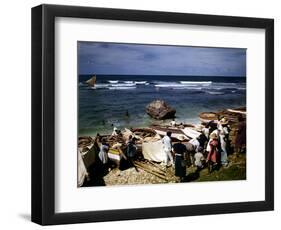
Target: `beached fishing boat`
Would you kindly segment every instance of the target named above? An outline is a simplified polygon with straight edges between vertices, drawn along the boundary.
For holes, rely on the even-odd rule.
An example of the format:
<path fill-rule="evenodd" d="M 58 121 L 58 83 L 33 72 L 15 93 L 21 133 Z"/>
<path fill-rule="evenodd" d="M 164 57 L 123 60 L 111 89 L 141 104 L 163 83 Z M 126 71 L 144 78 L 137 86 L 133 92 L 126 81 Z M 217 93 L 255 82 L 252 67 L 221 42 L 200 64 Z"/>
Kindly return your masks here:
<path fill-rule="evenodd" d="M 226 117 L 230 124 L 237 123 L 240 116 L 243 116 L 241 117 L 246 118 L 246 107 L 240 107 L 238 108 L 230 109 L 226 109 L 218 112 L 218 115 L 221 117 Z"/>
<path fill-rule="evenodd" d="M 200 121 L 203 123 L 207 123 L 213 120 L 216 121 L 217 121 L 218 117 L 218 114 L 213 112 L 203 112 L 199 114 Z"/>
<path fill-rule="evenodd" d="M 200 136 L 201 133 L 197 131 L 192 128 L 188 127 L 183 128 L 185 129 L 181 129 L 182 131 L 188 138 L 193 139 L 194 139 Z"/>
<path fill-rule="evenodd" d="M 114 149 L 110 148 L 108 152 L 108 158 L 113 161 L 116 162 L 114 161 L 120 162 L 122 157 L 122 155 L 118 149 Z"/>
<path fill-rule="evenodd" d="M 81 146 L 78 150 L 78 185 L 79 187 L 82 186 L 85 180 L 89 174 L 88 169 L 89 171 L 90 166 L 94 164 L 96 160 L 97 153 L 97 149 L 96 148 L 93 144 L 86 145 L 89 147 L 89 150 L 85 152 L 82 152 Z"/>
<path fill-rule="evenodd" d="M 192 138 L 187 137 L 184 132 L 180 129 L 176 128 L 165 127 L 159 126 L 151 126 L 151 127 L 155 132 L 161 136 L 165 136 L 169 130 L 172 134 L 171 137 L 174 138 L 178 139 L 180 135 L 181 136 L 184 136 L 186 140 L 190 140 Z"/>
<path fill-rule="evenodd" d="M 156 135 L 156 133 L 153 129 L 149 128 L 132 128 L 131 131 L 136 135 L 138 135 L 144 137 L 148 136 L 152 136 Z"/>
<path fill-rule="evenodd" d="M 89 174 L 86 167 L 81 155 L 81 154 L 78 150 L 78 154 L 77 157 L 78 155 L 77 161 L 78 159 L 78 183 L 77 183 L 79 187 L 81 187 L 88 176 Z"/>
<path fill-rule="evenodd" d="M 92 77 L 85 82 L 86 83 L 90 86 L 93 87 L 95 87 L 96 83 L 96 75 L 93 75 Z"/>
<path fill-rule="evenodd" d="M 242 115 L 246 115 L 246 107 L 242 107 L 238 108 L 232 109 L 227 109 L 228 112 L 242 114 Z"/>

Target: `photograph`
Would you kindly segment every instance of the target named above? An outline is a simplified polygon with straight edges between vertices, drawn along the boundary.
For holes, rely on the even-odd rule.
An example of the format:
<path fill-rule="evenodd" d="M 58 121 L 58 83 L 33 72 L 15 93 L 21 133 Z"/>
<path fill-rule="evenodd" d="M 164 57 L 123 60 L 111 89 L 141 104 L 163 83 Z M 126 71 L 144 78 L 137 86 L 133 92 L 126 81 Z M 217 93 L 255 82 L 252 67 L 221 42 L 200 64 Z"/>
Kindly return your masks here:
<path fill-rule="evenodd" d="M 77 100 L 78 104 L 77 135 L 77 187 L 167 184 L 242 180 L 246 180 L 246 161 L 247 157 L 246 136 L 247 49 L 242 47 L 222 47 L 190 46 L 163 44 L 147 44 L 119 43 L 95 41 L 77 41 Z"/>

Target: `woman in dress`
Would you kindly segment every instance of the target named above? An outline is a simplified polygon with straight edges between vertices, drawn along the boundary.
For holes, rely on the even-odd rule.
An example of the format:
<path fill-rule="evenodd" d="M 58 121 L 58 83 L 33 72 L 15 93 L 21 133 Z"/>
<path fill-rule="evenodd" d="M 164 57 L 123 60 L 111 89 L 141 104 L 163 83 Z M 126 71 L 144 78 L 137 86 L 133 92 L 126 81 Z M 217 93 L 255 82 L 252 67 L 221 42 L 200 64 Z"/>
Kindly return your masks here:
<path fill-rule="evenodd" d="M 229 133 L 228 124 L 228 120 L 226 118 L 222 118 L 219 122 L 218 127 L 219 139 L 221 150 L 221 165 L 226 166 L 228 165 L 228 151 L 227 153 L 228 145 L 228 139 Z"/>
<path fill-rule="evenodd" d="M 178 137 L 179 141 L 179 142 L 174 144 L 172 148 L 172 150 L 175 156 L 175 176 L 179 177 L 180 181 L 180 182 L 184 182 L 184 181 L 186 174 L 186 166 L 185 155 L 183 154 L 187 153 L 187 149 L 186 146 L 181 142 L 186 138 L 182 135 Z"/>
<path fill-rule="evenodd" d="M 211 150 L 208 152 L 207 159 L 209 173 L 212 172 L 214 166 L 216 166 L 218 164 L 220 156 L 219 155 L 219 144 L 217 134 L 213 132 L 210 136 L 209 149 Z"/>

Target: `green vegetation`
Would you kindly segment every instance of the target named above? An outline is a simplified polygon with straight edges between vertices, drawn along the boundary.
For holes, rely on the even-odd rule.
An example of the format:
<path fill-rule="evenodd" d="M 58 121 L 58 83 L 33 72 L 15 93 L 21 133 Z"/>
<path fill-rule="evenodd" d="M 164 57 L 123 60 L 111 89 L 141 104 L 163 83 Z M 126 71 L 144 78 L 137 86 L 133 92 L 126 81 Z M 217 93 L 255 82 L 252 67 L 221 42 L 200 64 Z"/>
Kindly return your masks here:
<path fill-rule="evenodd" d="M 245 180 L 246 178 L 246 154 L 242 154 L 237 157 L 231 154 L 229 157 L 229 165 L 226 167 L 220 167 L 220 168 L 209 173 L 207 168 L 205 168 L 198 173 L 196 173 L 196 168 L 193 167 L 188 169 L 188 177 L 190 181 L 198 182 L 213 181 L 217 181 L 238 180 Z"/>

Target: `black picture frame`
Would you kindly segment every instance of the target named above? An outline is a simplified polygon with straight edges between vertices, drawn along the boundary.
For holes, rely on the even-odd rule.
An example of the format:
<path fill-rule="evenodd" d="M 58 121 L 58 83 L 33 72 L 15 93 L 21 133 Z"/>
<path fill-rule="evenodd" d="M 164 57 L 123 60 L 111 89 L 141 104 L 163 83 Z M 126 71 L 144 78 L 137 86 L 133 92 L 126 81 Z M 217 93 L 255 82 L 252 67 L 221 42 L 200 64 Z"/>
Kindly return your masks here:
<path fill-rule="evenodd" d="M 274 210 L 274 204 L 274 20 L 270 19 L 192 14 L 118 9 L 52 5 L 41 5 L 32 8 L 32 210 L 32 221 L 42 225 L 65 224 L 91 222 L 124 220 L 150 218 L 156 218 L 216 214 Z M 96 211 L 63 213 L 55 213 L 55 127 L 55 45 L 55 17 L 62 17 L 118 20 L 146 22 L 202 25 L 265 29 L 265 105 L 265 155 L 265 201 L 211 204 L 164 207 Z"/>

